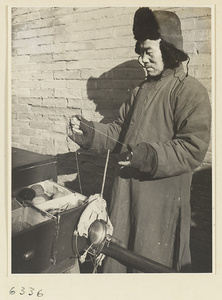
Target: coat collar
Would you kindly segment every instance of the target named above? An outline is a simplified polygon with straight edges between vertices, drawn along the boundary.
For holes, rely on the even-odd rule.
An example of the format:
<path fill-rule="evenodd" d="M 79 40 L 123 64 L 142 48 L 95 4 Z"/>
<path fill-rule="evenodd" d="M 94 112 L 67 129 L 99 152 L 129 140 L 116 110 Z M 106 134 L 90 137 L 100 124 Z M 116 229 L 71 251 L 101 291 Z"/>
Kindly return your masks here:
<path fill-rule="evenodd" d="M 158 89 L 158 86 L 161 85 L 162 82 L 165 82 L 165 80 L 169 80 L 170 77 L 178 78 L 181 82 L 186 76 L 186 75 L 184 71 L 183 66 L 181 63 L 179 66 L 174 69 L 165 69 L 160 76 L 158 76 L 154 78 L 147 78 L 146 80 L 142 82 L 141 87 L 141 88 L 145 88 L 147 86 L 146 83 L 151 84 L 153 84 L 154 88 L 154 89 Z"/>
<path fill-rule="evenodd" d="M 173 75 L 175 77 L 180 78 L 178 79 L 183 80 L 186 75 L 184 71 L 183 66 L 181 63 L 179 66 L 173 69 L 164 69 L 161 75 L 157 76 L 157 77 L 152 79 L 152 78 L 147 77 L 147 80 L 150 81 L 158 81 L 171 75 Z"/>
<path fill-rule="evenodd" d="M 179 66 L 174 69 L 165 69 L 163 72 L 160 80 L 165 78 L 171 75 L 172 75 L 176 78 L 180 78 L 179 79 L 181 82 L 186 76 L 185 72 L 184 71 L 182 63 Z"/>

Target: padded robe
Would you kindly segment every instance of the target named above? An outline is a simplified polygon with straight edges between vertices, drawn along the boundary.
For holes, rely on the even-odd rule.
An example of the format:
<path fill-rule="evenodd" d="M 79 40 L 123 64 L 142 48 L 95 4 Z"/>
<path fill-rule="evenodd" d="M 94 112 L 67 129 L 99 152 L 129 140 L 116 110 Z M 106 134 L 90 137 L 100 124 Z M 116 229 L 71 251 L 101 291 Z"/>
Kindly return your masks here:
<path fill-rule="evenodd" d="M 122 241 L 128 249 L 155 261 L 170 267 L 174 267 L 178 270 L 189 270 L 191 262 L 189 242 L 190 238 L 190 192 L 193 170 L 203 162 L 210 141 L 211 109 L 206 88 L 194 78 L 186 75 L 182 65 L 173 70 L 166 69 L 160 78 L 153 80 L 146 80 L 133 90 L 132 97 L 121 106 L 117 120 L 109 124 L 105 124 L 94 122 L 95 133 L 91 149 L 98 151 L 109 149 L 116 152 L 125 152 L 128 144 L 133 148 L 132 166 L 122 168 L 116 167 L 110 210 L 110 218 L 114 228 L 113 236 Z M 111 258 L 106 258 L 104 266 L 104 272 L 112 273 L 126 272 L 126 267 Z M 124 144 L 116 143 L 115 139 Z"/>

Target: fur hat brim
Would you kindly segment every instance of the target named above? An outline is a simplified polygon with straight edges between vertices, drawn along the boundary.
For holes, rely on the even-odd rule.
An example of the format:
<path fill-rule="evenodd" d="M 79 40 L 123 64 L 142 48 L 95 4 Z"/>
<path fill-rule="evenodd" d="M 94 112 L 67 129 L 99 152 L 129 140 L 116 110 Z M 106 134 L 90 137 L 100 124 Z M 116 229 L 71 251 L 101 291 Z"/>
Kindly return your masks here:
<path fill-rule="evenodd" d="M 168 11 L 160 11 L 162 10 L 153 11 L 147 7 L 142 7 L 137 10 L 134 16 L 134 20 L 133 29 L 134 38 L 138 41 L 145 41 L 146 39 L 155 40 L 160 38 L 171 44 L 176 48 L 183 51 L 183 40 L 180 21 L 178 17 L 175 13 Z"/>

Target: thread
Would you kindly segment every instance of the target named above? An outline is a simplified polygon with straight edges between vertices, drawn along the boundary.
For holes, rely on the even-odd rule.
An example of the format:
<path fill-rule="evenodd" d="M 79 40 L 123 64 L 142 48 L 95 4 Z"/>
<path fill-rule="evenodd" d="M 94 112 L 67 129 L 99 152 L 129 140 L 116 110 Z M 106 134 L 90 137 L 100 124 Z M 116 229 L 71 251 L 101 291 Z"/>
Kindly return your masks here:
<path fill-rule="evenodd" d="M 106 161 L 105 166 L 104 172 L 102 186 L 101 193 L 100 195 L 102 199 L 103 197 L 104 188 L 106 176 L 108 164 L 109 159 L 110 149 L 108 149 Z M 107 137 L 113 140 L 117 143 L 121 144 L 123 146 L 127 147 L 127 145 L 115 139 L 116 138 L 111 137 L 97 129 L 92 126 L 88 125 L 88 124 L 81 120 L 81 121 L 84 125 L 89 127 L 90 128 Z M 82 195 L 82 187 L 81 183 L 79 167 L 78 162 L 77 152 L 75 152 L 77 168 L 78 177 L 80 190 L 80 191 Z"/>
<path fill-rule="evenodd" d="M 111 137 L 95 128 L 94 127 L 89 125 L 83 121 L 81 119 L 81 123 L 82 123 L 92 129 L 105 136 L 106 136 L 106 137 L 111 139 L 117 143 L 121 144 L 123 146 L 127 147 L 127 145 L 119 141 L 112 137 Z"/>
<path fill-rule="evenodd" d="M 78 162 L 77 151 L 75 152 L 76 162 L 77 169 L 78 179 L 80 191 L 81 195 L 82 193 L 83 195 L 81 182 L 80 173 L 79 166 Z"/>
<path fill-rule="evenodd" d="M 104 171 L 103 178 L 102 187 L 101 192 L 100 196 L 101 194 L 101 198 L 103 198 L 103 195 L 105 182 L 107 170 L 109 158 L 110 150 L 108 149 L 106 160 Z"/>

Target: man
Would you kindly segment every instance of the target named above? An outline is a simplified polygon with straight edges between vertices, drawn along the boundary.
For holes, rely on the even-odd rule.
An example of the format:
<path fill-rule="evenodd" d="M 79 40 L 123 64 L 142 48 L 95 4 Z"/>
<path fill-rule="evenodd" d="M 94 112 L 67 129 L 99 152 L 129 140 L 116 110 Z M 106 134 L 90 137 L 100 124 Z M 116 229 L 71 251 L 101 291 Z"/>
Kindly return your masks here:
<path fill-rule="evenodd" d="M 118 119 L 112 123 L 106 124 L 91 122 L 79 117 L 73 119 L 74 124 L 72 128 L 74 133 L 70 137 L 83 148 L 101 151 L 106 149 L 117 150 L 120 145 L 120 158 L 119 165 L 116 169 L 116 175 L 113 188 L 110 212 L 110 218 L 114 228 L 113 236 L 122 241 L 128 249 L 132 250 L 136 253 L 149 258 L 157 262 L 181 271 L 189 271 L 191 263 L 189 243 L 190 225 L 190 189 L 193 170 L 200 165 L 204 158 L 209 144 L 210 136 L 211 111 L 207 91 L 199 82 L 183 70 L 182 61 L 186 61 L 188 57 L 184 52 L 180 21 L 176 14 L 166 11 L 152 11 L 148 8 L 141 8 L 136 11 L 134 18 L 133 31 L 136 42 L 136 51 L 139 55 L 139 61 L 147 72 L 147 78 L 133 92 L 131 99 L 125 102 L 120 109 Z M 107 258 L 104 265 L 104 272 L 126 272 L 126 267 L 111 258 Z M 77 129 L 83 131 L 82 135 L 75 135 Z"/>

